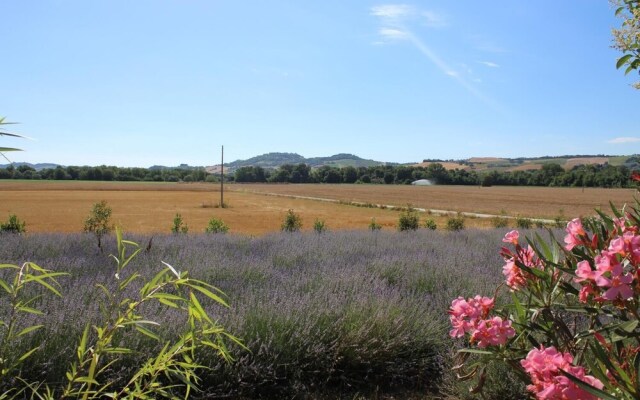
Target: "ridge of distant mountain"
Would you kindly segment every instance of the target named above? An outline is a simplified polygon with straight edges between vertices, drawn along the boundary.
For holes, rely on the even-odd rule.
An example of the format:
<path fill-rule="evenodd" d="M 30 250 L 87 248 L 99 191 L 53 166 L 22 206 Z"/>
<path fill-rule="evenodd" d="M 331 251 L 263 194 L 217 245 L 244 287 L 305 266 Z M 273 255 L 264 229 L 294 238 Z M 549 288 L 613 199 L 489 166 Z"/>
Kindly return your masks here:
<path fill-rule="evenodd" d="M 359 167 L 364 167 L 388 164 L 397 164 L 395 163 L 387 163 L 368 159 L 364 159 L 352 154 L 342 153 L 326 157 L 318 157 L 306 158 L 296 153 L 292 153 L 272 152 L 253 157 L 245 160 L 237 160 L 224 165 L 231 170 L 243 167 L 252 166 L 258 166 L 264 168 L 276 168 L 285 164 L 298 164 L 303 163 L 313 167 L 329 166 L 336 167 L 344 167 L 348 166 Z"/>
<path fill-rule="evenodd" d="M 25 162 L 14 162 L 16 163 L 8 164 L 0 164 L 0 168 L 6 168 L 12 165 L 16 168 L 22 166 L 27 166 L 36 170 L 37 171 L 43 170 L 44 169 L 55 168 L 62 165 L 51 163 L 38 163 L 34 164 Z"/>

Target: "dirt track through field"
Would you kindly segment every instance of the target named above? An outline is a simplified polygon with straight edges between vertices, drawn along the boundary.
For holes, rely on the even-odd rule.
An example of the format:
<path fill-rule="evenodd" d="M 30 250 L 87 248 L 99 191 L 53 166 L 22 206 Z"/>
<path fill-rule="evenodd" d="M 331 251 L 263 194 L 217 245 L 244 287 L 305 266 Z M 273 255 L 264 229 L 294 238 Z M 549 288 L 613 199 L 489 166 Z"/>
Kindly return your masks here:
<path fill-rule="evenodd" d="M 462 186 L 358 185 L 324 185 L 320 184 L 308 185 L 238 184 L 233 186 L 233 190 L 244 190 L 254 192 L 270 193 L 328 199 L 349 203 L 354 202 L 403 206 L 410 204 L 414 207 L 429 210 L 442 210 L 465 213 L 548 219 L 553 219 L 561 215 L 570 218 L 595 214 L 594 209 L 610 210 L 609 201 L 619 208 L 626 204 L 633 205 L 636 189 L 568 188 L 530 187 L 514 187 L 496 186 L 492 187 Z"/>
<path fill-rule="evenodd" d="M 465 217 L 478 218 L 493 218 L 500 217 L 510 219 L 515 219 L 518 217 L 504 215 L 480 213 L 468 212 L 462 212 L 451 210 L 428 209 L 417 207 L 410 207 L 416 211 L 441 216 L 455 216 L 460 215 Z M 325 198 L 306 196 L 295 195 L 256 191 L 248 190 L 245 192 L 270 196 L 309 200 L 332 203 L 343 204 L 340 200 Z M 344 205 L 352 205 L 360 207 L 364 207 L 384 209 L 400 209 L 404 210 L 408 207 L 402 206 L 386 204 L 376 204 L 353 201 L 349 204 Z M 548 224 L 552 224 L 556 220 L 537 218 L 531 218 L 533 221 Z"/>

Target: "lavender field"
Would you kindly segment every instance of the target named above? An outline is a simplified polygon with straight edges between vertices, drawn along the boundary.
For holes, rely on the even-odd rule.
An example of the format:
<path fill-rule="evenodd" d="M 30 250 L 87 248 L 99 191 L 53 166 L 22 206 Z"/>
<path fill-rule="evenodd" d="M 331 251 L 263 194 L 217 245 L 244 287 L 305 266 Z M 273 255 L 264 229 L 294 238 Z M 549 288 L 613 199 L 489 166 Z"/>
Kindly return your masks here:
<path fill-rule="evenodd" d="M 204 380 L 197 398 L 286 398 L 377 396 L 381 393 L 419 398 L 465 398 L 466 388 L 452 383 L 451 358 L 456 344 L 448 338 L 448 319 L 446 311 L 454 297 L 481 294 L 491 295 L 502 279 L 499 250 L 505 230 L 448 232 L 422 230 L 415 232 L 332 232 L 320 234 L 274 234 L 256 238 L 230 235 L 170 235 L 153 237 L 124 235 L 145 248 L 127 269 L 149 277 L 162 268 L 162 261 L 220 288 L 228 296 L 229 310 L 210 304 L 211 312 L 227 330 L 240 338 L 250 351 L 230 346 L 235 360 L 228 365 L 212 354 L 201 354 L 211 368 L 201 374 Z M 36 306 L 45 311 L 45 315 L 32 317 L 47 327 L 24 341 L 24 350 L 34 343 L 41 344 L 41 350 L 31 357 L 22 372 L 24 378 L 56 384 L 64 375 L 85 324 L 100 319 L 99 293 L 95 288 L 96 283 L 113 284 L 114 265 L 108 254 L 115 253 L 115 239 L 107 238 L 104 252 L 99 251 L 91 235 L 33 234 L 28 236 L 2 235 L 0 243 L 0 261 L 17 264 L 31 260 L 44 268 L 71 273 L 59 279 L 64 297 L 44 296 Z M 139 352 L 126 356 L 131 367 L 160 345 L 133 331 L 119 339 Z M 179 334 L 176 327 L 185 322 L 171 311 L 151 305 L 144 311 L 163 324 L 159 332 L 164 338 Z M 113 370 L 109 374 L 116 383 L 122 371 Z M 502 379 L 497 386 L 511 386 Z M 0 313 L 7 314 L 4 302 Z M 5 388 L 13 382 L 2 382 Z"/>

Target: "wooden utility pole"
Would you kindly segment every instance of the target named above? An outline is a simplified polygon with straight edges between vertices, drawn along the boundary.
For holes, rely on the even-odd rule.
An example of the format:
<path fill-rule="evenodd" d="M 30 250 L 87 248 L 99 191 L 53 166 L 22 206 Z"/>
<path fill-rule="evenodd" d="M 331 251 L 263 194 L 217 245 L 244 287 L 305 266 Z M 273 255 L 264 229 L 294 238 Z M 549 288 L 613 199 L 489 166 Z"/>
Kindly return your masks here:
<path fill-rule="evenodd" d="M 221 155 L 221 179 L 220 204 L 220 208 L 224 208 L 224 146 L 222 146 Z"/>

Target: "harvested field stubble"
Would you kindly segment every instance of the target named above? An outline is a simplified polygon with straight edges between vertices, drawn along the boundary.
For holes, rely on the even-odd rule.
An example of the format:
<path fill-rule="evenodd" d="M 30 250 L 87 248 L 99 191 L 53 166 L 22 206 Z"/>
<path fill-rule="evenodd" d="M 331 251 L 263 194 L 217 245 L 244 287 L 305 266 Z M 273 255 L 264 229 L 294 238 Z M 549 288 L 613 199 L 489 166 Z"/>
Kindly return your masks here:
<path fill-rule="evenodd" d="M 233 185 L 234 190 L 245 190 L 255 192 L 271 193 L 317 197 L 346 201 L 353 201 L 406 206 L 409 202 L 412 206 L 422 208 L 481 213 L 500 215 L 505 210 L 505 215 L 552 219 L 562 211 L 565 215 L 578 216 L 593 215 L 595 207 L 609 210 L 609 200 L 618 207 L 634 203 L 635 189 L 567 188 L 495 186 L 491 187 L 438 185 L 430 186 L 386 185 L 284 185 L 259 184 L 242 185 Z"/>
<path fill-rule="evenodd" d="M 347 204 L 353 202 L 374 205 L 412 206 L 420 208 L 536 218 L 554 219 L 560 214 L 573 216 L 592 215 L 594 207 L 608 208 L 609 199 L 618 207 L 632 202 L 635 191 L 630 189 L 596 189 L 520 187 L 431 186 L 425 187 L 388 185 L 270 184 L 231 184 L 226 186 L 225 203 L 229 203 L 229 208 L 214 208 L 220 200 L 219 184 L 204 184 L 116 182 L 0 181 L 0 220 L 13 213 L 27 223 L 27 232 L 79 232 L 94 202 L 105 200 L 113 210 L 113 221 L 122 226 L 125 231 L 139 233 L 169 233 L 175 213 L 180 213 L 192 232 L 203 232 L 212 217 L 220 218 L 229 226 L 231 232 L 255 235 L 279 230 L 287 210 L 292 209 L 303 218 L 303 230 L 312 230 L 314 219 L 325 220 L 328 229 L 336 230 L 353 229 L 367 229 L 372 217 L 386 229 L 395 229 L 399 216 L 399 212 L 363 206 L 357 207 Z M 465 227 L 491 228 L 490 219 L 466 218 Z M 445 226 L 447 218 L 422 213 L 420 218 L 433 218 L 438 226 Z M 282 195 L 329 199 L 333 202 L 287 197 Z"/>

